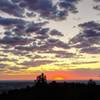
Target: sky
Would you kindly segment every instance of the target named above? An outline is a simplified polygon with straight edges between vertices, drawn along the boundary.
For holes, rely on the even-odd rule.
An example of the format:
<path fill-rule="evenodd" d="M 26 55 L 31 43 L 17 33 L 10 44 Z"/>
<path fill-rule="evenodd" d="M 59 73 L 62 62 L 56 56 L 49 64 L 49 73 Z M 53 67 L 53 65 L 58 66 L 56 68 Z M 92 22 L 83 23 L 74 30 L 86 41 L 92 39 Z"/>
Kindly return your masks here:
<path fill-rule="evenodd" d="M 47 75 L 47 80 L 86 80 L 90 79 L 99 80 L 100 78 L 100 0 L 0 0 L 0 80 L 30 80 L 35 79 L 37 75 L 43 72 Z"/>

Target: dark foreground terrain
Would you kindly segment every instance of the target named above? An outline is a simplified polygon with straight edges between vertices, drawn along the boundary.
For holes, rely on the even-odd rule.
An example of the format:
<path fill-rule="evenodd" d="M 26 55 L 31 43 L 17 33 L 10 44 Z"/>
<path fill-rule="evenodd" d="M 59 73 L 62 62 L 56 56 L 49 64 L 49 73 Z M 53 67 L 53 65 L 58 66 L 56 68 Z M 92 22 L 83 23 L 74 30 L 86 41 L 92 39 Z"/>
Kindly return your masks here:
<path fill-rule="evenodd" d="M 27 86 L 27 88 L 23 89 L 19 89 L 8 91 L 8 93 L 3 93 L 0 95 L 0 99 L 18 99 L 16 100 L 20 99 L 41 100 L 100 100 L 100 85 L 96 85 L 95 81 L 89 80 L 88 84 L 76 83 L 69 83 L 65 82 L 61 83 L 57 83 L 54 81 L 50 83 L 47 83 L 47 82 L 43 74 L 39 76 L 36 81 L 34 86 L 31 87 Z"/>

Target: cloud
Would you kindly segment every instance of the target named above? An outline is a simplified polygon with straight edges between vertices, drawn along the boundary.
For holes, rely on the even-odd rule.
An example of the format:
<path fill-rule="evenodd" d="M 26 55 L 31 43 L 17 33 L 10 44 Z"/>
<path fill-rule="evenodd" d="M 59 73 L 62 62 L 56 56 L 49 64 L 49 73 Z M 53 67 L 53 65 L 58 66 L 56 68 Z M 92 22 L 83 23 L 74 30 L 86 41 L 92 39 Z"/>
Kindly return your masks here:
<path fill-rule="evenodd" d="M 93 7 L 95 10 L 100 10 L 100 5 L 97 5 Z"/>
<path fill-rule="evenodd" d="M 72 64 L 80 65 L 83 64 L 88 64 L 99 63 L 98 61 L 93 61 L 87 62 L 89 61 L 85 62 L 87 61 L 83 62 L 84 61 L 80 62 L 72 62 Z"/>
<path fill-rule="evenodd" d="M 94 29 L 99 30 L 100 28 L 100 24 L 94 21 L 89 21 L 91 22 L 86 22 L 82 24 L 79 24 L 79 28 L 80 27 L 84 29 L 89 29 L 87 30 L 91 29 L 89 30 Z"/>
<path fill-rule="evenodd" d="M 66 52 L 61 52 L 63 53 L 59 53 L 55 56 L 58 58 L 58 57 L 61 58 L 71 58 L 75 56 L 75 54 Z"/>
<path fill-rule="evenodd" d="M 49 35 L 45 33 L 45 34 L 44 33 L 43 34 L 38 34 L 37 36 L 35 36 L 35 39 L 38 39 L 41 40 L 41 43 L 44 40 L 49 38 Z M 44 35 L 43 34 L 44 34 Z"/>
<path fill-rule="evenodd" d="M 85 53 L 96 54 L 100 53 L 100 23 L 95 22 L 93 21 L 89 21 L 91 22 L 82 23 L 84 24 L 79 24 L 79 28 L 80 26 L 81 28 L 82 29 L 80 33 L 70 40 L 69 44 L 73 47 L 80 48 L 81 51 L 79 52 Z"/>
<path fill-rule="evenodd" d="M 6 67 L 6 64 L 0 64 L 0 70 Z"/>
<path fill-rule="evenodd" d="M 55 47 L 68 49 L 69 48 L 68 44 L 63 42 L 58 39 L 49 39 L 46 44 L 49 46 L 51 46 Z"/>
<path fill-rule="evenodd" d="M 76 6 L 76 4 L 81 0 L 58 0 L 58 2 L 54 3 L 53 0 L 20 0 L 22 1 L 11 0 L 12 2 L 11 4 L 9 1 L 9 5 L 6 7 L 10 7 L 8 8 L 12 7 L 12 5 L 16 7 L 18 10 L 19 8 L 18 12 L 17 12 L 16 11 L 17 10 L 13 9 L 12 12 L 15 11 L 16 13 L 19 13 L 17 14 L 13 14 L 16 15 L 17 15 L 17 16 L 21 14 L 22 11 L 22 16 L 24 12 L 25 13 L 24 9 L 25 10 L 26 9 L 32 12 L 31 13 L 31 14 L 36 12 L 37 14 L 38 12 L 39 16 L 47 19 L 55 19 L 53 20 L 57 19 L 61 20 L 65 19 L 69 12 L 76 13 L 78 12 Z M 6 6 L 5 4 L 4 6 Z M 3 11 L 5 11 L 4 9 Z"/>
<path fill-rule="evenodd" d="M 75 56 L 75 54 L 67 52 L 68 51 L 58 50 L 60 51 L 52 50 L 52 49 L 48 51 L 45 53 L 55 54 L 57 58 L 70 58 L 74 56 Z"/>
<path fill-rule="evenodd" d="M 46 21 L 42 22 L 38 22 L 36 23 L 33 21 L 29 22 L 31 21 L 22 20 L 24 19 L 12 18 L 6 18 L 0 17 L 0 25 L 5 26 L 6 26 L 5 29 L 12 30 L 12 32 L 14 32 L 18 34 L 18 35 L 22 35 L 20 34 L 24 35 L 26 35 L 22 33 L 28 33 L 26 34 L 39 31 L 41 28 L 42 27 L 46 24 L 48 23 Z M 8 25 L 8 29 L 7 27 Z M 12 27 L 9 27 L 10 26 Z"/>
<path fill-rule="evenodd" d="M 97 3 L 94 7 L 93 5 L 93 9 L 98 10 L 99 12 L 100 8 L 100 3 L 99 5 L 100 1 L 100 0 L 95 0 L 93 1 Z"/>
<path fill-rule="evenodd" d="M 73 47 L 80 48 L 81 50 L 81 52 L 92 53 L 92 54 L 97 53 L 99 53 L 100 43 L 100 23 L 99 23 L 92 21 L 91 22 L 87 22 L 82 24 L 79 24 L 79 28 L 80 26 L 81 28 L 82 29 L 80 33 L 73 38 L 71 39 L 69 44 Z"/>
<path fill-rule="evenodd" d="M 37 32 L 37 34 L 44 35 L 46 35 L 49 30 L 49 28 L 43 28 Z"/>
<path fill-rule="evenodd" d="M 50 35 L 55 36 L 65 36 L 63 34 L 55 29 L 53 29 L 52 31 L 51 29 Z"/>
<path fill-rule="evenodd" d="M 24 45 L 28 43 L 30 43 L 31 39 L 30 41 L 29 39 L 16 36 L 12 37 L 8 36 L 5 36 L 4 38 L 0 40 L 0 43 L 3 44 L 8 44 L 13 46 L 18 45 Z"/>
<path fill-rule="evenodd" d="M 12 2 L 12 0 L 0 0 L 0 10 L 7 13 L 15 16 L 22 17 L 24 13 L 24 9 L 18 6 L 18 4 Z"/>
<path fill-rule="evenodd" d="M 9 26 L 10 25 L 14 25 L 18 26 L 26 24 L 25 23 L 25 21 L 20 19 L 12 18 L 6 18 L 0 17 L 0 25 Z"/>
<path fill-rule="evenodd" d="M 22 1 L 18 0 L 19 1 L 13 0 L 0 0 L 0 10 L 9 14 L 11 14 L 15 16 L 20 17 L 30 16 L 30 14 L 32 15 L 33 13 L 33 16 L 35 12 L 39 14 L 41 18 L 42 17 L 48 19 L 61 19 L 59 20 L 65 19 L 69 12 L 75 13 L 78 12 L 76 6 L 76 4 L 81 0 L 58 0 L 58 2 L 54 3 L 53 4 L 53 0 L 20 0 Z M 25 16 L 25 9 L 29 10 L 28 11 L 28 14 L 27 12 Z"/>
<path fill-rule="evenodd" d="M 48 39 L 45 41 L 46 40 L 43 41 L 39 41 L 37 44 L 36 41 L 34 42 L 32 46 L 16 46 L 15 48 L 19 50 L 33 51 L 44 52 L 44 53 L 49 50 L 53 49 L 55 47 L 67 49 L 69 48 L 68 44 L 63 42 L 58 39 L 55 39 L 52 38 Z"/>
<path fill-rule="evenodd" d="M 88 48 L 84 48 L 80 51 L 83 53 L 86 52 L 84 53 L 95 54 L 100 54 L 100 47 L 86 47 Z"/>
<path fill-rule="evenodd" d="M 5 58 L 0 58 L 0 62 L 3 61 L 11 61 L 16 62 L 18 60 L 14 59 L 11 59 L 7 58 L 3 57 Z"/>
<path fill-rule="evenodd" d="M 6 60 L 6 58 L 8 53 L 15 54 L 13 55 L 21 56 L 25 55 L 29 53 L 28 51 L 22 51 L 15 49 L 11 49 L 13 50 L 9 49 L 12 47 L 8 47 L 7 49 L 0 50 L 0 52 L 5 54 L 6 55 L 1 55 L 1 57 L 5 57 Z"/>
<path fill-rule="evenodd" d="M 40 59 L 42 60 L 33 60 L 28 62 L 24 62 L 20 65 L 24 65 L 28 67 L 38 67 L 42 65 L 45 65 L 50 64 L 56 61 L 52 60 L 44 60 Z"/>
<path fill-rule="evenodd" d="M 28 24 L 26 23 L 27 24 L 25 28 L 26 28 L 25 31 L 26 33 L 30 33 L 34 32 L 38 33 L 40 30 L 44 30 L 41 28 L 48 23 L 47 21 L 41 22 L 37 22 L 31 21 L 33 22 L 28 22 Z M 46 29 L 45 27 L 44 29 Z"/>
<path fill-rule="evenodd" d="M 93 0 L 96 2 L 100 2 L 100 0 Z"/>
<path fill-rule="evenodd" d="M 65 51 L 61 50 L 56 51 L 56 50 L 51 49 L 47 51 L 44 53 L 55 54 L 55 57 L 60 58 L 71 58 L 75 56 L 75 55 L 76 54 Z"/>

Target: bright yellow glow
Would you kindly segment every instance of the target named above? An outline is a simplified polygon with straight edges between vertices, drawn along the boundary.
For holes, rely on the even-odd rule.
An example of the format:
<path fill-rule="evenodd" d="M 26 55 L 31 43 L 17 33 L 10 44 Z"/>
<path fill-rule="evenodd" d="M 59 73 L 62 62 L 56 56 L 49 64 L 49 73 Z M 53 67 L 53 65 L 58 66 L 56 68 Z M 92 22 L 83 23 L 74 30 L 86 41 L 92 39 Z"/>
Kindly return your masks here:
<path fill-rule="evenodd" d="M 64 80 L 64 78 L 60 76 L 56 77 L 55 76 L 54 80 Z"/>
<path fill-rule="evenodd" d="M 100 63 L 93 63 L 91 64 L 84 64 L 78 65 L 78 64 L 73 67 L 70 67 L 70 69 L 79 69 L 83 68 L 84 69 L 99 69 L 100 67 Z"/>

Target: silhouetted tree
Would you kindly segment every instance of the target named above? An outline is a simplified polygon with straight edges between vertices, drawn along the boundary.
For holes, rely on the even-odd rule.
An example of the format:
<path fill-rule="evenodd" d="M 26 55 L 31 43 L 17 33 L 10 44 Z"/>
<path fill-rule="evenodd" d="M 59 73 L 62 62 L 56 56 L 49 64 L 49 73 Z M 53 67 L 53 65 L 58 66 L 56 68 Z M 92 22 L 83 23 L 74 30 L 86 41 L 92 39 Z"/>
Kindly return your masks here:
<path fill-rule="evenodd" d="M 35 84 L 38 85 L 48 84 L 47 83 L 46 75 L 43 73 L 41 75 L 37 76 L 36 81 L 35 79 Z"/>

